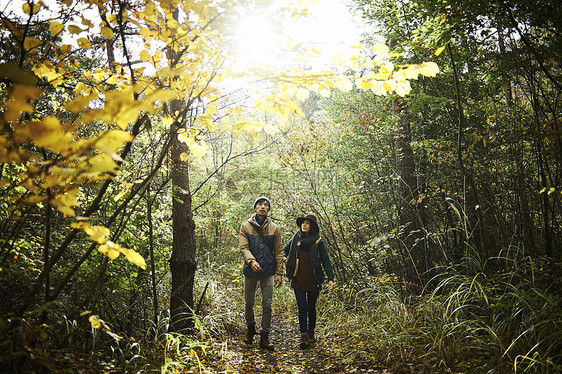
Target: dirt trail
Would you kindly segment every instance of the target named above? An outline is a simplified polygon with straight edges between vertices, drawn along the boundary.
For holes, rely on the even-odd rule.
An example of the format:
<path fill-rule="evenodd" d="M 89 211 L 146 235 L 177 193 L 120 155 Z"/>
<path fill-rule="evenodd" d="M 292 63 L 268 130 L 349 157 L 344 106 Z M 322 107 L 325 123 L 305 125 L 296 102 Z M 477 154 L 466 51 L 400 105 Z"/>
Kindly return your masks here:
<path fill-rule="evenodd" d="M 282 325 L 274 317 L 272 333 L 270 339 L 275 346 L 275 350 L 271 352 L 259 348 L 259 336 L 255 337 L 253 345 L 245 345 L 242 340 L 243 331 L 238 331 L 234 336 L 230 336 L 227 342 L 222 343 L 219 356 L 205 360 L 203 373 L 213 374 L 224 373 L 292 373 L 296 374 L 331 373 L 387 373 L 383 368 L 373 363 L 350 362 L 346 357 L 345 353 L 337 350 L 337 337 L 324 335 L 321 331 L 318 335 L 318 341 L 311 348 L 304 350 L 299 349 L 298 345 L 299 341 L 297 328 L 298 324 L 296 320 L 284 321 Z"/>

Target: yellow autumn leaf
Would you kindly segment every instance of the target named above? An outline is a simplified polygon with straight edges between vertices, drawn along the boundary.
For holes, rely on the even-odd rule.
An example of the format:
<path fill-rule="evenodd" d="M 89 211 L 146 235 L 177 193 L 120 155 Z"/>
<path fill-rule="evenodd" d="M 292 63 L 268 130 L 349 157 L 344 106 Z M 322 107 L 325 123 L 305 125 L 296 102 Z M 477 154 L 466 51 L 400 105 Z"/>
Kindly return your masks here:
<path fill-rule="evenodd" d="M 365 90 L 366 90 L 372 87 L 373 86 L 373 82 L 371 81 L 361 79 L 359 82 L 359 87 L 360 87 Z"/>
<path fill-rule="evenodd" d="M 152 34 L 152 33 L 149 29 L 145 27 L 141 27 L 139 30 L 139 34 L 143 36 L 145 38 L 149 38 Z"/>
<path fill-rule="evenodd" d="M 91 226 L 90 223 L 89 223 L 85 221 L 77 221 L 79 222 L 74 222 L 70 224 L 70 227 L 74 229 L 84 230 L 86 227 L 90 227 Z"/>
<path fill-rule="evenodd" d="M 113 243 L 109 241 L 105 242 L 107 243 L 101 245 L 98 247 L 98 251 L 106 256 L 112 260 L 114 260 L 119 257 L 120 253 L 121 252 L 116 249 L 115 250 Z"/>
<path fill-rule="evenodd" d="M 65 137 L 61 130 L 61 126 L 57 117 L 45 117 L 40 121 L 33 121 L 18 128 L 18 132 L 22 135 L 24 135 L 32 139 L 37 146 L 45 148 L 50 148 L 50 146 L 55 145 L 59 142 L 64 141 Z"/>
<path fill-rule="evenodd" d="M 39 64 L 38 64 L 33 67 L 33 72 L 40 78 L 46 78 L 48 82 L 55 86 L 55 87 L 63 83 L 63 76 L 59 73 L 56 70 L 50 61 L 45 61 Z"/>
<path fill-rule="evenodd" d="M 110 155 L 104 154 L 99 154 L 89 159 L 90 168 L 90 172 L 94 173 L 115 172 L 117 168 L 116 164 L 113 160 Z"/>
<path fill-rule="evenodd" d="M 97 69 L 93 74 L 94 79 L 98 81 L 102 81 L 108 76 L 108 72 L 105 71 L 101 69 Z"/>
<path fill-rule="evenodd" d="M 370 89 L 375 95 L 381 96 L 385 96 L 387 95 L 387 91 L 385 90 L 384 85 L 385 82 L 377 81 L 373 81 L 373 84 Z"/>
<path fill-rule="evenodd" d="M 124 143 L 133 141 L 134 137 L 126 131 L 120 130 L 109 130 L 101 136 L 95 144 L 95 148 L 104 153 L 111 155 L 113 154 L 122 147 Z"/>
<path fill-rule="evenodd" d="M 176 30 L 179 26 L 178 22 L 174 19 L 169 19 L 167 22 L 167 28 L 169 29 Z"/>
<path fill-rule="evenodd" d="M 89 225 L 83 228 L 83 229 L 85 233 L 89 235 L 88 241 L 89 240 L 90 240 L 100 244 L 105 244 L 110 233 L 109 229 L 103 226 L 93 226 Z"/>
<path fill-rule="evenodd" d="M 417 80 L 418 78 L 419 73 L 418 69 L 414 66 L 411 65 L 406 68 L 407 69 L 402 69 L 400 70 L 400 74 L 403 74 L 405 80 Z"/>
<path fill-rule="evenodd" d="M 318 89 L 318 93 L 322 96 L 326 98 L 330 97 L 331 96 L 331 92 L 329 88 L 325 85 L 321 85 Z"/>
<path fill-rule="evenodd" d="M 113 39 L 114 34 L 112 29 L 108 27 L 102 27 L 100 30 L 100 32 L 104 38 L 109 40 Z"/>
<path fill-rule="evenodd" d="M 26 200 L 27 203 L 33 204 L 44 201 L 47 199 L 47 196 L 33 195 L 30 196 L 26 198 Z"/>
<path fill-rule="evenodd" d="M 50 34 L 54 36 L 55 36 L 59 34 L 64 28 L 64 25 L 61 23 L 57 21 L 52 21 L 49 27 Z"/>
<path fill-rule="evenodd" d="M 122 248 L 122 251 L 125 255 L 128 261 L 137 266 L 143 269 L 146 269 L 146 263 L 143 257 L 137 252 L 131 249 Z"/>
<path fill-rule="evenodd" d="M 372 48 L 372 52 L 376 55 L 386 55 L 389 51 L 389 47 L 382 43 L 378 43 Z"/>
<path fill-rule="evenodd" d="M 87 38 L 83 37 L 81 39 L 80 37 L 77 41 L 78 46 L 84 49 L 90 49 L 91 47 L 91 43 Z"/>
<path fill-rule="evenodd" d="M 75 94 L 84 94 L 82 93 L 88 94 L 90 89 L 84 82 L 78 82 L 73 90 Z"/>
<path fill-rule="evenodd" d="M 139 55 L 141 61 L 152 61 L 152 57 L 146 49 L 145 49 L 141 51 Z"/>
<path fill-rule="evenodd" d="M 297 89 L 298 88 L 294 85 L 291 85 L 285 84 L 280 86 L 280 91 L 284 94 L 289 96 L 293 96 L 296 95 Z"/>
<path fill-rule="evenodd" d="M 92 315 L 89 317 L 89 321 L 91 324 L 92 328 L 97 329 L 101 327 L 101 323 L 99 317 L 95 316 L 96 315 Z"/>
<path fill-rule="evenodd" d="M 112 24 L 117 24 L 117 15 L 115 14 L 110 14 L 108 15 L 107 16 L 107 21 Z"/>
<path fill-rule="evenodd" d="M 411 92 L 412 89 L 410 85 L 409 81 L 399 81 L 395 90 L 396 94 L 402 97 L 403 97 L 407 95 Z"/>
<path fill-rule="evenodd" d="M 33 37 L 29 37 L 29 36 L 25 38 L 24 43 L 24 48 L 28 49 L 32 49 L 35 48 L 43 43 L 40 39 Z"/>
<path fill-rule="evenodd" d="M 77 195 L 79 191 L 78 187 L 68 191 L 62 194 L 54 195 L 56 196 L 49 201 L 54 206 L 62 213 L 72 216 L 76 215 L 75 214 L 73 207 L 78 205 Z"/>
<path fill-rule="evenodd" d="M 392 62 L 388 61 L 380 67 L 380 73 L 384 75 L 388 75 L 392 73 L 394 70 L 394 65 Z"/>
<path fill-rule="evenodd" d="M 391 79 L 386 81 L 383 84 L 384 89 L 389 93 L 393 92 L 396 88 L 397 87 L 397 83 L 395 80 Z"/>
<path fill-rule="evenodd" d="M 419 69 L 419 73 L 424 76 L 431 77 L 435 77 L 439 71 L 439 68 L 437 64 L 433 62 L 425 62 L 423 63 L 422 63 Z"/>
<path fill-rule="evenodd" d="M 42 6 L 42 1 L 41 3 L 40 1 L 35 3 L 27 2 L 22 5 L 22 9 L 24 13 L 28 15 L 33 14 L 37 14 L 41 8 Z M 34 5 L 33 6 L 33 8 L 31 8 L 30 4 Z"/>
<path fill-rule="evenodd" d="M 446 47 L 447 46 L 444 46 L 439 48 L 434 52 L 435 56 L 439 56 L 443 51 Z"/>
<path fill-rule="evenodd" d="M 61 53 L 66 54 L 70 53 L 71 49 L 71 46 L 67 44 L 60 46 Z"/>
<path fill-rule="evenodd" d="M 79 27 L 75 25 L 69 25 L 67 28 L 70 33 L 73 34 L 80 34 L 83 30 Z"/>

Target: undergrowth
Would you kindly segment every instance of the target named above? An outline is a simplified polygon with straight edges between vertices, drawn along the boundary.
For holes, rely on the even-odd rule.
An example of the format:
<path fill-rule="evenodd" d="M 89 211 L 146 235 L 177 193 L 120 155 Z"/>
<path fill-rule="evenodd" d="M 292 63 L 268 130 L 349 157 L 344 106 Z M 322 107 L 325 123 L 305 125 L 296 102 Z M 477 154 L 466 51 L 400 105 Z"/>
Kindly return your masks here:
<path fill-rule="evenodd" d="M 414 371 L 429 367 L 436 371 L 460 373 L 556 373 L 562 372 L 562 335 L 560 327 L 562 323 L 562 309 L 560 293 L 561 265 L 545 259 L 520 258 L 511 261 L 501 258 L 509 263 L 509 268 L 502 271 L 490 271 L 484 268 L 501 259 L 492 259 L 478 271 L 464 267 L 452 267 L 441 269 L 431 291 L 426 290 L 419 295 L 405 295 L 400 284 L 373 278 L 367 286 L 361 289 L 354 287 L 342 287 L 326 301 L 329 307 L 322 307 L 322 318 L 329 326 L 330 334 L 350 337 L 339 341 L 345 345 L 352 360 L 370 360 L 385 364 L 389 367 L 409 368 Z"/>
<path fill-rule="evenodd" d="M 557 373 L 562 371 L 562 350 L 561 265 L 550 260 L 519 257 L 513 260 L 498 258 L 485 261 L 467 260 L 462 265 L 438 269 L 439 276 L 432 280 L 427 288 L 416 294 L 406 293 L 402 283 L 391 277 L 368 278 L 361 287 L 338 284 L 334 291 L 322 290 L 318 303 L 318 334 L 335 354 L 351 362 L 374 363 L 391 371 L 462 373 Z M 19 319 L 4 317 L 0 322 L 0 368 L 14 372 L 76 372 L 76 366 L 81 372 L 132 373 L 174 373 L 201 372 L 203 360 L 222 357 L 229 344 L 238 344 L 244 329 L 242 277 L 235 263 L 227 271 L 231 276 L 199 274 L 197 290 L 197 316 L 194 330 L 187 334 L 171 332 L 168 311 L 161 312 L 157 321 L 140 337 L 121 336 L 103 323 L 97 330 L 91 327 L 87 316 L 71 319 L 53 305 Z M 274 293 L 274 318 L 294 321 L 296 310 L 293 292 L 286 283 Z M 55 323 L 39 323 L 38 315 L 46 315 Z M 261 316 L 259 295 L 256 301 L 256 314 Z"/>

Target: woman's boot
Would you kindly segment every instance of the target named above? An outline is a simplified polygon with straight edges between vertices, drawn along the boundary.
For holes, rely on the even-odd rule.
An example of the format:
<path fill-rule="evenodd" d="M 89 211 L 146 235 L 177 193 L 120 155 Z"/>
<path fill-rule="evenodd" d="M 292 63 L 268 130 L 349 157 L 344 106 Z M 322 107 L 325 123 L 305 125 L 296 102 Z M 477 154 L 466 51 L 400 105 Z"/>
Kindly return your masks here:
<path fill-rule="evenodd" d="M 308 333 L 310 344 L 312 344 L 316 343 L 315 334 L 314 335 L 314 330 L 308 330 Z"/>
<path fill-rule="evenodd" d="M 249 325 L 248 324 L 245 338 L 244 343 L 248 344 L 252 344 L 254 335 L 256 334 L 256 331 L 255 324 L 251 325 Z"/>
<path fill-rule="evenodd" d="M 310 344 L 310 341 L 308 333 L 301 333 L 301 341 L 299 345 L 299 348 L 303 350 L 309 348 Z"/>

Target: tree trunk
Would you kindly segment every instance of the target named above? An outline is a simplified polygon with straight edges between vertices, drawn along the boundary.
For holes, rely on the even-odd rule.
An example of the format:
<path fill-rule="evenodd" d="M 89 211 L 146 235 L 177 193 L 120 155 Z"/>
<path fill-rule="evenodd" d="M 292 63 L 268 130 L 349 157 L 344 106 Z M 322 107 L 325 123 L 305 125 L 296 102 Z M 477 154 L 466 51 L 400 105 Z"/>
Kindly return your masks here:
<path fill-rule="evenodd" d="M 395 99 L 393 106 L 393 110 L 399 117 L 395 134 L 396 170 L 398 175 L 397 196 L 397 206 L 399 222 L 401 229 L 401 241 L 406 251 L 404 261 L 406 265 L 406 281 L 424 284 L 424 277 L 426 272 L 429 268 L 429 262 L 424 249 L 422 227 L 418 210 L 415 202 L 418 197 L 417 179 L 415 173 L 415 163 L 413 150 L 411 146 L 411 132 L 410 125 L 407 114 L 403 113 L 403 109 L 399 99 Z"/>
<path fill-rule="evenodd" d="M 181 153 L 189 154 L 189 149 L 186 144 L 178 141 L 177 135 L 173 134 L 171 150 L 173 217 L 173 235 L 172 254 L 170 260 L 170 266 L 172 278 L 172 285 L 170 301 L 170 308 L 172 329 L 178 332 L 193 328 L 193 314 L 194 300 L 193 291 L 196 266 L 195 255 L 196 248 L 195 237 L 195 224 L 193 219 L 191 194 L 189 184 L 189 162 L 181 160 Z M 174 126 L 171 131 L 176 131 Z"/>

